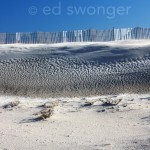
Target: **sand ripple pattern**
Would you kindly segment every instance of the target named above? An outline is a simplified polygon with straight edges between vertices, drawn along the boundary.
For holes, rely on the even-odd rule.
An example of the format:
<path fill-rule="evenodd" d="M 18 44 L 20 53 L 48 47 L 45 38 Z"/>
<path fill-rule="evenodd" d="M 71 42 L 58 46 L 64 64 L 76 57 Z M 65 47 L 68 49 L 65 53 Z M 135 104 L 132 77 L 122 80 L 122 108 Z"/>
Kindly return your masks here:
<path fill-rule="evenodd" d="M 52 48 L 34 49 L 34 50 L 30 48 L 28 51 L 17 51 L 5 53 L 1 51 L 0 62 L 0 89 L 2 93 L 8 93 L 17 95 L 36 96 L 50 96 L 54 97 L 65 96 L 71 97 L 76 96 L 85 96 L 107 94 L 130 93 L 145 93 L 150 91 L 150 51 L 148 47 L 143 49 L 139 48 L 134 49 L 128 48 L 93 46 L 85 46 L 83 47 L 78 47 L 74 48 L 70 47 Z"/>

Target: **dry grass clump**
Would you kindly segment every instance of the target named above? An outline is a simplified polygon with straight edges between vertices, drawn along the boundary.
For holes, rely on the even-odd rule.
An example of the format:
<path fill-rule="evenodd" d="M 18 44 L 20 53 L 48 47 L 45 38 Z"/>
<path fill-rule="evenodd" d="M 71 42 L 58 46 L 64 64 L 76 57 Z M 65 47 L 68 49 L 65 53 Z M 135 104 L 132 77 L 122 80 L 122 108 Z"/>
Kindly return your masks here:
<path fill-rule="evenodd" d="M 4 105 L 3 107 L 4 109 L 11 108 L 18 106 L 20 103 L 20 101 L 13 101 L 15 102 L 11 102 L 9 103 Z"/>
<path fill-rule="evenodd" d="M 42 109 L 44 110 L 40 111 L 41 115 L 38 117 L 44 120 L 51 117 L 53 115 L 54 109 L 53 108 L 50 108 L 46 109 Z"/>
<path fill-rule="evenodd" d="M 48 102 L 43 105 L 41 106 L 44 108 L 53 108 L 57 106 L 58 106 L 58 102 L 50 102 L 52 103 Z"/>
<path fill-rule="evenodd" d="M 111 98 L 108 99 L 107 97 L 106 100 L 103 100 L 101 99 L 99 100 L 103 103 L 102 106 L 115 106 L 119 104 L 122 100 L 123 99 L 118 99 L 114 100 Z"/>
<path fill-rule="evenodd" d="M 38 120 L 44 120 L 51 117 L 53 115 L 54 111 L 54 107 L 58 106 L 58 103 L 56 102 L 51 102 L 53 103 L 48 102 L 41 106 L 41 107 L 45 108 L 38 113 L 37 113 L 33 115 L 37 115 L 39 116 L 35 119 Z"/>

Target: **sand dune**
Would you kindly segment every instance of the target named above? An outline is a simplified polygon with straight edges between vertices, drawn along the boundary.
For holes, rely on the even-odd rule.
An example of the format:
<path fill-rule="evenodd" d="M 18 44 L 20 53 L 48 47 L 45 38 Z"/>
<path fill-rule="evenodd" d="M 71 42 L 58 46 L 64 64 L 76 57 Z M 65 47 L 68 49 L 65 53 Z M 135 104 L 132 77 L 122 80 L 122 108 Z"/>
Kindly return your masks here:
<path fill-rule="evenodd" d="M 150 46 L 149 41 L 126 41 L 126 42 L 92 43 L 70 43 L 50 45 L 0 45 L 0 91 L 3 93 L 19 95 L 48 97 L 46 96 L 56 97 L 61 96 L 59 97 L 67 96 L 71 97 L 76 96 L 93 96 L 107 94 L 132 93 L 145 93 L 150 91 Z"/>
<path fill-rule="evenodd" d="M 0 45 L 0 90 L 1 94 L 0 99 L 0 149 L 7 150 L 25 150 L 29 149 L 34 150 L 71 150 L 69 149 L 78 150 L 146 150 L 150 150 L 150 71 L 150 41 L 121 41 L 119 42 L 91 43 L 68 43 L 49 45 L 25 45 L 21 44 L 9 45 Z"/>

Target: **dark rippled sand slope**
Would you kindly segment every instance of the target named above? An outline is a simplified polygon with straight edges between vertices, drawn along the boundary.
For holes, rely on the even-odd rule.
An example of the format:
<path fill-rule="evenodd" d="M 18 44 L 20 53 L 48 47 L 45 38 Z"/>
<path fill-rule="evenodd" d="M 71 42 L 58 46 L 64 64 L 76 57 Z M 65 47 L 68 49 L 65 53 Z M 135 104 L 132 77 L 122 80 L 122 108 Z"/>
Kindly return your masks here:
<path fill-rule="evenodd" d="M 86 96 L 107 94 L 130 93 L 145 93 L 150 92 L 150 46 L 143 47 L 133 46 L 135 47 L 125 46 L 106 46 L 90 44 L 81 46 L 82 45 L 70 46 L 72 45 L 57 47 L 51 46 L 28 47 L 24 46 L 20 47 L 14 46 L 7 46 L 5 50 L 4 47 L 0 52 L 0 89 L 1 93 L 29 96 L 49 96 L 53 97 L 66 96 Z"/>

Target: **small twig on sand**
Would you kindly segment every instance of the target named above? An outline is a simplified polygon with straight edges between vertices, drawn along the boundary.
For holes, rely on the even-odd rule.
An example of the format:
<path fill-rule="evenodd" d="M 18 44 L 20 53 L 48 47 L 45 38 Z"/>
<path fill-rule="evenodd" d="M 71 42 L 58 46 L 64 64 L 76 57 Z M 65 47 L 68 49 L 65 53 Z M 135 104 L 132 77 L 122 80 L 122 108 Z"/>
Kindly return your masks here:
<path fill-rule="evenodd" d="M 84 102 L 86 103 L 82 106 L 85 107 L 92 106 L 94 103 L 95 102 Z"/>
<path fill-rule="evenodd" d="M 110 98 L 111 99 L 106 98 L 106 102 L 105 100 L 101 100 L 101 99 L 99 100 L 103 103 L 102 106 L 115 106 L 119 104 L 122 100 L 123 99 L 114 100 Z"/>
<path fill-rule="evenodd" d="M 20 103 L 20 101 L 13 101 L 15 102 L 11 102 L 9 103 L 4 105 L 3 107 L 4 109 L 11 108 L 18 106 Z"/>

